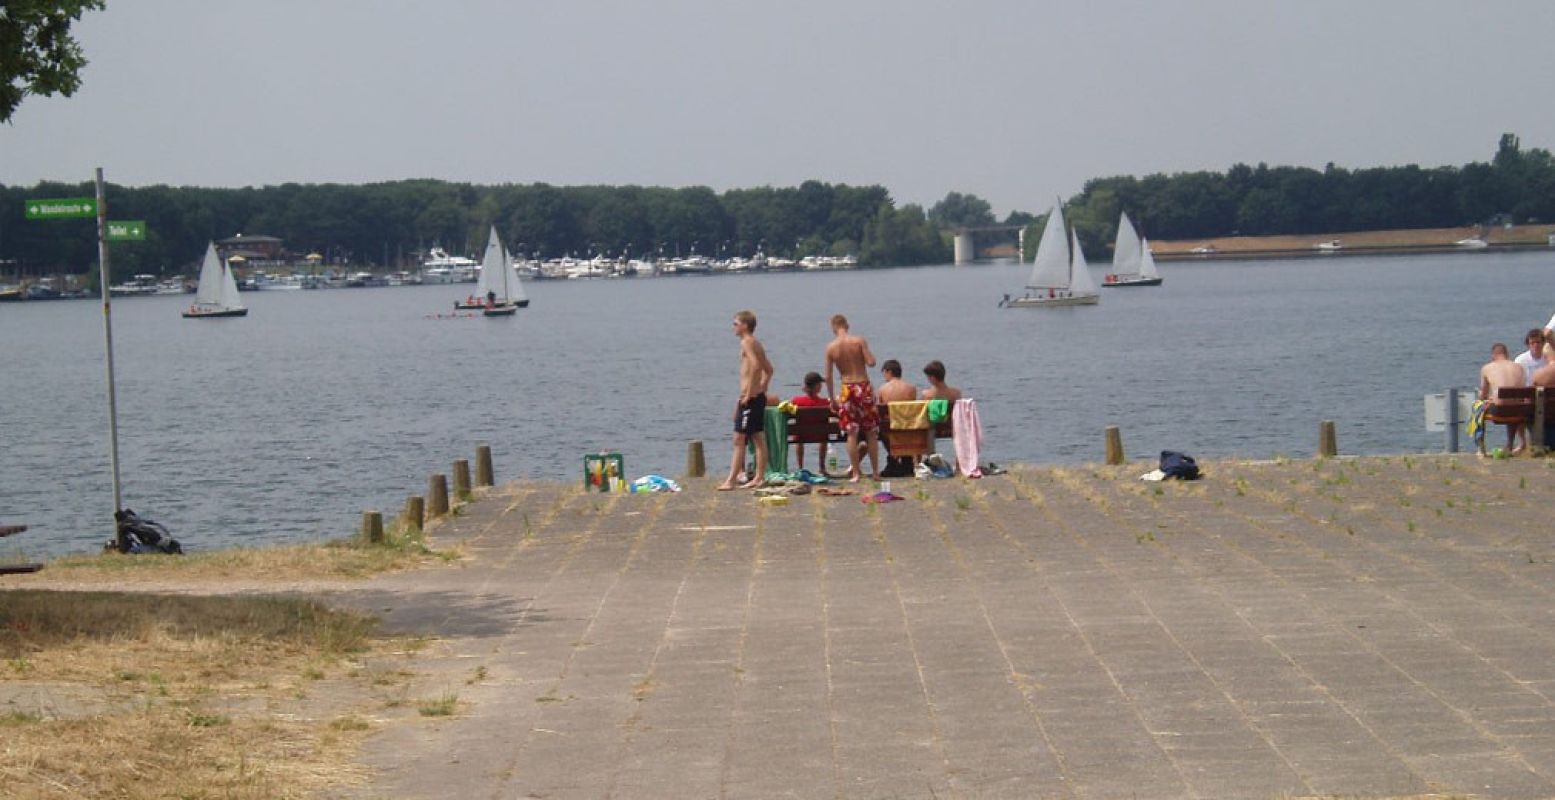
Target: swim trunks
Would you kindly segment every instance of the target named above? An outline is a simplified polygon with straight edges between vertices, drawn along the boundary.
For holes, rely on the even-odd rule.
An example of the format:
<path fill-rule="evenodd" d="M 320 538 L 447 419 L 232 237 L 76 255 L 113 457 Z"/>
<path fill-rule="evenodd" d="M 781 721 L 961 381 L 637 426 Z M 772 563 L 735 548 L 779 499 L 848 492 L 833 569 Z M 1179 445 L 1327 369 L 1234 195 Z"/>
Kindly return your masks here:
<path fill-rule="evenodd" d="M 745 403 L 740 405 L 736 416 L 734 429 L 735 433 L 752 434 L 764 432 L 764 419 L 766 407 L 766 394 L 760 394 L 751 398 Z"/>
<path fill-rule="evenodd" d="M 845 383 L 839 401 L 839 425 L 842 431 L 850 433 L 876 430 L 879 424 L 877 402 L 870 383 L 866 380 L 858 382 Z"/>

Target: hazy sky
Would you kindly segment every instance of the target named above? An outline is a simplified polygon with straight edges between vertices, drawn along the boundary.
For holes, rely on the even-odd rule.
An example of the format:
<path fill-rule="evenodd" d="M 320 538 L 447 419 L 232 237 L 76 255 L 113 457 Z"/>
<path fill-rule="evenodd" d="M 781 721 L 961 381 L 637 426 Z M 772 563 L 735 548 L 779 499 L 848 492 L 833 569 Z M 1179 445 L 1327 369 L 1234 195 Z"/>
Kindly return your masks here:
<path fill-rule="evenodd" d="M 898 201 L 931 204 L 953 190 L 980 195 L 1001 215 L 1013 208 L 1038 212 L 1095 176 L 1225 168 L 1236 162 L 1321 166 L 1438 165 L 1490 160 L 1501 132 L 1517 132 L 1526 147 L 1555 148 L 1555 2 L 1388 0 L 1109 2 L 867 0 L 532 2 L 516 0 L 109 0 L 109 10 L 88 14 L 75 28 L 90 63 L 74 98 L 28 98 L 0 133 L 0 184 L 88 180 L 99 165 L 115 183 L 235 186 L 298 182 L 358 182 L 421 177 L 487 183 L 793 186 L 806 179 L 886 186 Z"/>

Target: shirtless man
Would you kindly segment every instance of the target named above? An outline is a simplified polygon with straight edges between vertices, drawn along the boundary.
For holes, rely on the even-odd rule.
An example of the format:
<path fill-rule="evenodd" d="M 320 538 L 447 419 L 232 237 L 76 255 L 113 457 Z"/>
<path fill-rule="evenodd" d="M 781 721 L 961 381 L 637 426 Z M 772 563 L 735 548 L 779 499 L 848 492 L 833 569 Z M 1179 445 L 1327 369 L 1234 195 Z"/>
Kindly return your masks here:
<path fill-rule="evenodd" d="M 1545 332 L 1546 341 L 1541 353 L 1544 360 L 1544 365 L 1533 372 L 1531 379 L 1531 386 L 1545 388 L 1547 392 L 1555 390 L 1555 332 Z M 1551 447 L 1555 437 L 1555 421 L 1546 420 L 1545 439 L 1541 444 L 1547 448 Z"/>
<path fill-rule="evenodd" d="M 1522 387 L 1527 376 L 1522 368 L 1508 357 L 1508 350 L 1505 344 L 1498 342 L 1493 345 L 1491 361 L 1482 366 L 1480 373 L 1479 399 L 1487 402 L 1490 407 L 1489 413 L 1493 413 L 1495 404 L 1499 391 L 1502 387 Z M 1511 453 L 1516 454 L 1522 451 L 1522 446 L 1513 447 L 1514 441 L 1520 436 L 1526 438 L 1522 425 L 1513 423 L 1507 426 L 1507 446 Z M 1482 438 L 1479 444 L 1479 455 L 1485 456 L 1485 446 Z"/>
<path fill-rule="evenodd" d="M 736 313 L 733 321 L 734 333 L 741 340 L 740 371 L 740 392 L 734 415 L 733 453 L 730 472 L 725 481 L 716 488 L 720 491 L 760 487 L 764 482 L 764 474 L 768 459 L 766 439 L 763 433 L 768 386 L 774 371 L 762 345 L 754 336 L 757 321 L 754 312 L 743 310 Z M 743 484 L 738 484 L 748 442 L 754 440 L 756 452 L 756 472 Z"/>
<path fill-rule="evenodd" d="M 877 401 L 870 383 L 867 369 L 875 365 L 875 359 L 865 339 L 851 334 L 846 317 L 838 313 L 830 319 L 835 338 L 825 349 L 825 377 L 828 395 L 839 414 L 840 427 L 847 433 L 847 448 L 851 462 L 849 471 L 851 483 L 861 480 L 860 435 L 866 440 L 872 479 L 879 480 L 878 457 L 878 418 Z M 835 391 L 834 370 L 839 374 L 843 386 L 841 394 Z"/>
<path fill-rule="evenodd" d="M 888 359 L 881 364 L 881 371 L 887 380 L 877 393 L 880 404 L 902 401 L 912 401 L 917 399 L 917 387 L 902 379 L 902 367 L 896 359 Z M 882 477 L 912 477 L 915 458 L 906 456 L 891 456 L 890 445 L 888 440 L 885 444 L 886 468 L 881 472 Z"/>
<path fill-rule="evenodd" d="M 923 390 L 921 399 L 927 400 L 942 398 L 953 408 L 955 404 L 962 396 L 962 391 L 955 387 L 948 385 L 944 380 L 946 374 L 944 365 L 938 359 L 930 362 L 924 367 L 923 371 L 930 385 Z"/>
<path fill-rule="evenodd" d="M 917 388 L 902 379 L 902 369 L 900 363 L 894 359 L 888 359 L 882 363 L 881 368 L 882 374 L 886 377 L 886 381 L 877 393 L 880 404 L 902 401 L 912 401 L 917 399 Z"/>

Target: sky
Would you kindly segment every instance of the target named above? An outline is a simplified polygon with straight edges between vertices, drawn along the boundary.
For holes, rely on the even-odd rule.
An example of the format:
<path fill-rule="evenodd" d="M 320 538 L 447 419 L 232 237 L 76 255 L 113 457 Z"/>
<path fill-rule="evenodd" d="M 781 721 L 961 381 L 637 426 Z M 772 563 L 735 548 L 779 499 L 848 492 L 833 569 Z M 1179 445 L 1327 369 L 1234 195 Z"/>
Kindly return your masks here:
<path fill-rule="evenodd" d="M 898 202 L 930 206 L 953 190 L 985 198 L 1001 218 L 1012 209 L 1040 213 L 1096 177 L 1225 169 L 1236 163 L 1309 166 L 1457 165 L 1490 159 L 1502 132 L 1519 133 L 1524 147 L 1555 149 L 1555 4 L 1546 0 L 1157 1 L 927 0 L 636 0 L 263 0 L 108 0 L 108 10 L 88 13 L 73 29 L 89 61 L 73 97 L 28 97 L 0 133 L 0 184 L 29 185 L 39 180 L 88 181 L 98 166 L 110 182 L 127 185 L 245 186 L 431 178 L 487 184 L 522 183 L 743 187 L 797 185 L 806 180 L 886 187 Z"/>

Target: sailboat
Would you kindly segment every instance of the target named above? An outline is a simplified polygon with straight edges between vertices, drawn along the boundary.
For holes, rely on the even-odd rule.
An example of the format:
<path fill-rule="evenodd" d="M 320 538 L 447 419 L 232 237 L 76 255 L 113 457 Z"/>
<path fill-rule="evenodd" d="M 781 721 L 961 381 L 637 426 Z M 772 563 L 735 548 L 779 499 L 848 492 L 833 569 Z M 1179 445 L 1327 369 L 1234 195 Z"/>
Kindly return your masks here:
<path fill-rule="evenodd" d="M 1139 236 L 1126 214 L 1122 212 L 1117 232 L 1113 257 L 1113 272 L 1106 275 L 1102 286 L 1107 287 L 1148 286 L 1161 285 L 1163 281 L 1156 268 L 1146 240 Z"/>
<path fill-rule="evenodd" d="M 1007 307 L 1047 307 L 1093 305 L 1099 303 L 1099 295 L 1090 276 L 1088 266 L 1077 237 L 1068 235 L 1060 202 L 1052 208 L 1037 248 L 1032 270 L 1027 281 L 1025 295 L 1013 299 L 1007 294 L 999 305 Z"/>
<path fill-rule="evenodd" d="M 240 301 L 236 282 L 229 265 L 218 258 L 214 244 L 210 242 L 203 261 L 195 301 L 181 316 L 188 318 L 228 317 L 247 316 L 248 310 Z"/>
<path fill-rule="evenodd" d="M 481 313 L 486 316 L 511 316 L 521 307 L 527 307 L 528 301 L 520 284 L 511 259 L 506 252 L 494 227 L 492 225 L 482 264 L 478 286 L 478 299 L 484 300 Z"/>

